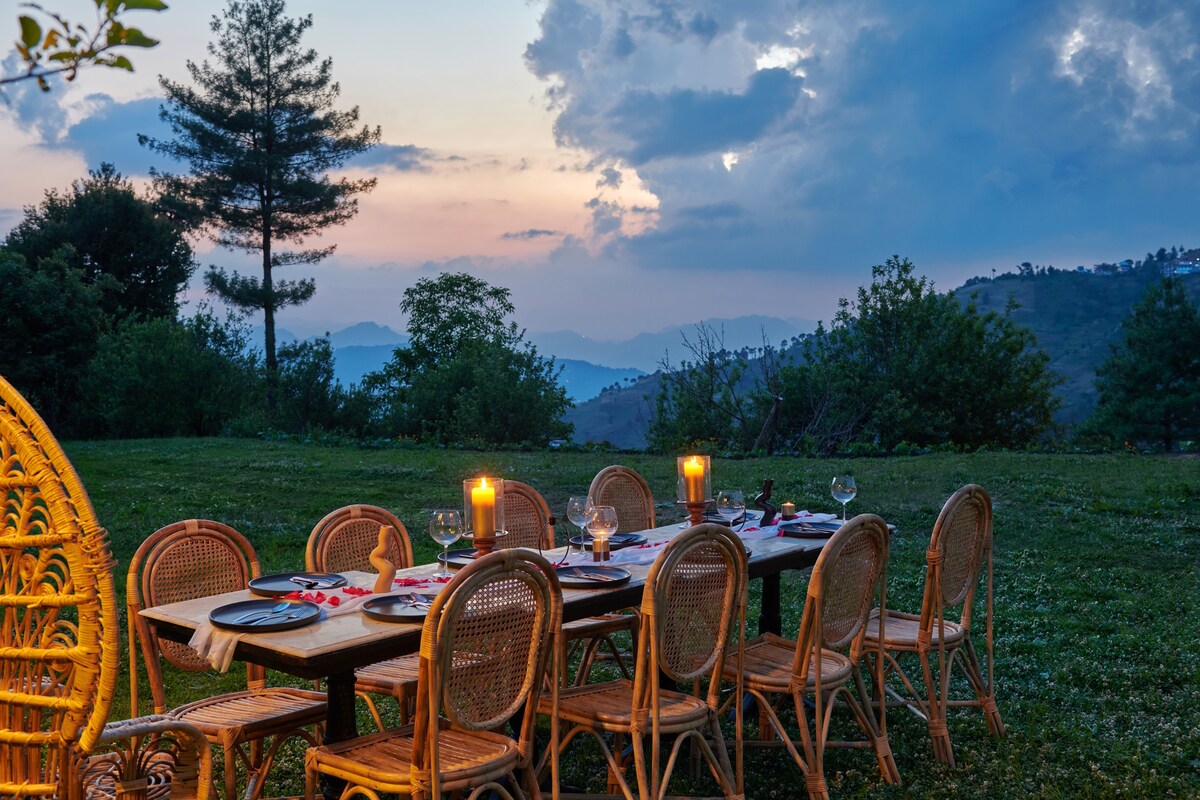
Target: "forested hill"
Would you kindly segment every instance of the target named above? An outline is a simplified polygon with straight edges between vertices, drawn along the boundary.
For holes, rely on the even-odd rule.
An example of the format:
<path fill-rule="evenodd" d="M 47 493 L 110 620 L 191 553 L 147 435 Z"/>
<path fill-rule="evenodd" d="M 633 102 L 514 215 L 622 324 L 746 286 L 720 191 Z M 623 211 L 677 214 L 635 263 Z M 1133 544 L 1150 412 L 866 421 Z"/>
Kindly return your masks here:
<path fill-rule="evenodd" d="M 975 292 L 977 305 L 982 309 L 1003 312 L 1011 295 L 1019 307 L 1012 312 L 1014 321 L 1033 330 L 1042 349 L 1051 357 L 1050 368 L 1065 379 L 1056 391 L 1064 402 L 1056 417 L 1061 423 L 1077 424 L 1090 414 L 1096 402 L 1095 369 L 1110 355 L 1110 348 L 1117 340 L 1122 322 L 1153 279 L 1137 273 L 1102 274 L 1055 271 L 1046 274 L 1000 275 L 993 279 L 978 279 L 953 291 L 965 303 Z M 575 425 L 573 439 L 580 442 L 605 440 L 622 447 L 642 447 L 649 414 L 653 413 L 654 399 L 659 383 L 657 376 L 646 376 L 631 386 L 607 392 L 568 411 L 567 419 Z M 1190 296 L 1200 303 L 1200 273 L 1181 277 Z"/>
<path fill-rule="evenodd" d="M 1003 312 L 1010 296 L 1020 305 L 1012 314 L 1014 321 L 1033 330 L 1040 346 L 1051 357 L 1050 368 L 1063 377 L 1065 381 L 1057 390 L 1064 403 L 1056 418 L 1071 425 L 1081 421 L 1092 411 L 1096 401 L 1095 370 L 1111 353 L 1110 346 L 1117 341 L 1121 324 L 1150 281 L 1135 273 L 1113 275 L 1067 272 L 1052 272 L 1048 274 L 1020 276 L 1004 275 L 955 290 L 955 295 L 965 301 L 975 292 L 977 305 L 982 309 Z M 1200 274 L 1181 277 L 1191 298 L 1200 300 Z"/>

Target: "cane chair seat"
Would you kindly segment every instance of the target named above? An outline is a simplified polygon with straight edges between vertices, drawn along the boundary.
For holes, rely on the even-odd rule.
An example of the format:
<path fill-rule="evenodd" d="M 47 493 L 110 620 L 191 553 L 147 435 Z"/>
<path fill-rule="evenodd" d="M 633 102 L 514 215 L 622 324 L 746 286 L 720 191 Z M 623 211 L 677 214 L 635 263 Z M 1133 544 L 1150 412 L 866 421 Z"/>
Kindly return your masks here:
<path fill-rule="evenodd" d="M 322 722 L 326 712 L 326 698 L 325 693 L 281 687 L 267 687 L 262 689 L 228 693 L 204 699 L 178 707 L 169 712 L 170 716 L 193 725 L 211 739 L 239 743 L 256 741 L 286 733 L 297 728 Z"/>
<path fill-rule="evenodd" d="M 597 729 L 623 733 L 631 732 L 633 725 L 633 682 L 625 678 L 603 683 L 586 685 L 562 690 L 559 695 L 559 717 L 569 722 L 581 725 L 595 725 Z M 694 728 L 696 723 L 703 720 L 709 709 L 703 699 L 675 691 L 663 690 L 660 695 L 661 708 L 659 715 L 662 733 L 668 733 L 687 728 Z M 551 714 L 549 702 L 543 698 L 541 713 Z"/>
<path fill-rule="evenodd" d="M 705 762 L 726 799 L 742 798 L 742 682 L 736 669 L 733 696 L 736 766 L 731 765 L 718 717 L 723 669 L 729 647 L 734 664 L 740 667 L 747 577 L 745 548 L 727 527 L 706 523 L 681 532 L 661 552 L 649 570 L 643 592 L 633 680 L 623 679 L 562 690 L 556 699 L 544 700 L 539 710 L 566 723 L 564 735 L 552 724 L 550 754 L 554 760 L 580 733 L 591 737 L 598 745 L 608 767 L 610 791 L 618 791 L 627 800 L 664 796 L 682 748 L 690 743 Z M 660 676 L 694 689 L 692 694 L 661 688 Z M 633 764 L 636 781 L 632 783 L 625 776 Z M 671 751 L 664 765 L 660 756 L 663 749 Z M 603 733 L 613 734 L 611 748 Z M 663 736 L 675 738 L 666 748 Z M 623 748 L 627 740 L 631 746 L 628 755 Z"/>
<path fill-rule="evenodd" d="M 324 768 L 337 771 L 344 777 L 370 783 L 380 791 L 407 794 L 412 790 L 411 771 L 415 739 L 413 724 L 319 748 L 319 761 Z M 517 742 L 502 734 L 486 731 L 464 731 L 446 727 L 438 731 L 437 738 L 443 792 L 474 786 L 479 781 L 502 776 L 515 770 L 520 760 L 520 751 Z"/>
<path fill-rule="evenodd" d="M 397 687 L 412 687 L 413 691 L 407 693 L 408 696 L 414 696 L 420 661 L 418 654 L 410 654 L 358 668 L 355 672 L 356 690 L 369 693 L 388 694 L 395 692 Z"/>
<path fill-rule="evenodd" d="M 770 633 L 746 641 L 743 674 L 747 688 L 753 688 L 772 693 L 782 693 L 788 691 L 793 679 L 792 663 L 796 648 L 796 642 Z M 822 683 L 831 687 L 847 683 L 852 675 L 853 663 L 844 654 L 826 649 L 821 652 L 822 663 L 821 667 Z M 815 665 L 810 661 L 806 686 L 815 687 Z M 731 666 L 727 665 L 724 678 L 731 680 L 735 677 Z"/>
<path fill-rule="evenodd" d="M 992 502 L 984 487 L 972 484 L 961 487 L 945 503 L 933 527 L 926 555 L 923 595 L 920 614 L 904 614 L 888 610 L 884 625 L 883 655 L 886 664 L 887 692 L 894 704 L 907 707 L 926 721 L 936 760 L 954 767 L 954 752 L 947 725 L 947 710 L 952 707 L 971 706 L 980 708 L 992 735 L 1003 738 L 1005 731 L 997 703 L 994 678 L 993 557 Z M 982 657 L 972 637 L 972 616 L 979 591 L 984 610 Z M 966 683 L 971 695 L 951 694 L 951 685 L 956 672 Z M 899 657 L 915 655 L 921 669 L 907 675 Z M 871 643 L 879 643 L 877 609 L 866 631 Z"/>
<path fill-rule="evenodd" d="M 342 797 L 376 797 L 379 791 L 433 799 L 461 789 L 472 800 L 493 791 L 503 797 L 524 796 L 522 788 L 540 797 L 531 759 L 539 698 L 551 656 L 560 651 L 561 591 L 551 565 L 538 553 L 516 548 L 496 551 L 465 566 L 435 598 L 423 624 L 414 722 L 388 731 L 309 749 L 305 757 L 306 797 L 313 800 L 320 774 L 348 782 Z M 495 731 L 519 715 L 517 740 Z M 550 681 L 552 697 L 557 685 Z"/>
<path fill-rule="evenodd" d="M 326 695 L 322 692 L 267 686 L 264 668 L 247 664 L 247 690 L 213 696 L 169 710 L 162 661 L 189 672 L 208 671 L 212 666 L 188 645 L 161 639 L 140 613 L 142 609 L 169 603 L 245 589 L 250 580 L 260 576 L 259 560 L 250 542 L 233 528 L 212 520 L 190 519 L 168 525 L 151 534 L 139 547 L 130 562 L 126 585 L 131 664 L 141 663 L 147 672 L 155 712 L 187 723 L 202 731 L 209 743 L 222 749 L 224 758 L 224 792 L 226 799 L 241 795 L 250 800 L 262 797 L 280 745 L 294 736 L 314 744 L 314 731 L 326 718 Z M 130 668 L 130 697 L 132 710 L 136 715 L 139 698 L 137 668 Z M 245 787 L 239 791 L 239 772 L 245 771 Z"/>
<path fill-rule="evenodd" d="M 919 647 L 921 625 L 919 616 L 888 609 L 885 630 L 884 648 L 891 649 L 917 651 Z M 933 627 L 930 632 L 930 642 L 935 644 L 942 640 L 940 628 L 945 632 L 944 642 L 948 645 L 961 642 L 965 631 L 960 624 L 947 620 L 942 625 Z M 873 609 L 866 625 L 866 642 L 871 645 L 879 641 L 879 609 Z"/>
<path fill-rule="evenodd" d="M 864 646 L 866 622 L 878 592 L 880 607 L 886 609 L 886 568 L 889 544 L 886 525 L 880 517 L 865 513 L 842 525 L 824 546 L 812 572 L 798 635 L 794 641 L 768 633 L 745 643 L 741 675 L 746 693 L 753 697 L 758 708 L 760 737 L 756 744 L 785 747 L 804 776 L 809 800 L 829 800 L 823 754 L 827 747 L 873 748 L 882 778 L 889 783 L 899 783 L 899 775 L 887 736 L 883 683 L 882 648 L 877 642 L 873 652 L 873 694 L 866 694 L 862 671 L 869 650 Z M 866 740 L 832 741 L 828 739 L 832 712 L 841 705 L 848 708 Z M 799 735 L 794 737 L 779 715 L 787 708 L 794 709 Z M 727 666 L 724 673 L 727 678 L 737 677 L 737 671 Z M 885 633 L 891 634 L 885 617 Z"/>

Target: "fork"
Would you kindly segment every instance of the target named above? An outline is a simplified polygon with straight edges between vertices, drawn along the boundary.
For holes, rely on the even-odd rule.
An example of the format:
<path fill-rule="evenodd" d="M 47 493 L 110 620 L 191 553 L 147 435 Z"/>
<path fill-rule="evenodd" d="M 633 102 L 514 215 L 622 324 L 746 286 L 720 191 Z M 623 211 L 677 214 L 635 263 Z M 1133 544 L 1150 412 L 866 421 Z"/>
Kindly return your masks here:
<path fill-rule="evenodd" d="M 234 623 L 242 623 L 254 617 L 263 616 L 271 616 L 287 609 L 291 604 L 286 602 L 282 602 L 269 609 L 263 610 L 262 609 L 245 614 L 233 620 Z"/>

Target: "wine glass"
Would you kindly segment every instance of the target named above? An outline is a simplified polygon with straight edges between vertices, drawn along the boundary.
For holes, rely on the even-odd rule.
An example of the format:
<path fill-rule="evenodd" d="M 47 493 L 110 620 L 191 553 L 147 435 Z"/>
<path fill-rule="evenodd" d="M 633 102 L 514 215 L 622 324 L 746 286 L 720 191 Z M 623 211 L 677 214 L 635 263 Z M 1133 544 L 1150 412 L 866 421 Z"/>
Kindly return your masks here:
<path fill-rule="evenodd" d="M 733 522 L 743 516 L 746 510 L 746 506 L 743 492 L 739 490 L 725 490 L 719 492 L 716 499 L 716 514 L 724 521 L 732 527 Z"/>
<path fill-rule="evenodd" d="M 831 493 L 832 497 L 843 505 L 843 523 L 846 523 L 846 505 L 857 495 L 857 488 L 853 476 L 847 475 L 839 475 L 834 478 L 831 485 Z"/>
<path fill-rule="evenodd" d="M 611 506 L 595 506 L 594 511 L 587 523 L 587 528 L 593 539 L 593 549 L 599 548 L 603 549 L 603 545 L 611 535 L 618 530 L 618 519 L 616 509 Z"/>
<path fill-rule="evenodd" d="M 435 573 L 435 577 L 442 578 L 450 577 L 448 553 L 449 546 L 458 540 L 463 534 L 464 530 L 460 512 L 456 510 L 438 510 L 432 514 L 429 525 L 429 532 L 432 539 L 437 543 L 443 546 L 444 554 L 443 558 L 444 564 L 443 569 L 440 573 Z"/>
<path fill-rule="evenodd" d="M 590 496 L 573 496 L 568 499 L 567 510 L 567 517 L 569 521 L 580 529 L 580 551 L 583 551 L 584 536 L 587 524 L 594 512 L 595 506 Z M 570 538 L 568 537 L 567 551 L 569 557 L 570 549 Z"/>

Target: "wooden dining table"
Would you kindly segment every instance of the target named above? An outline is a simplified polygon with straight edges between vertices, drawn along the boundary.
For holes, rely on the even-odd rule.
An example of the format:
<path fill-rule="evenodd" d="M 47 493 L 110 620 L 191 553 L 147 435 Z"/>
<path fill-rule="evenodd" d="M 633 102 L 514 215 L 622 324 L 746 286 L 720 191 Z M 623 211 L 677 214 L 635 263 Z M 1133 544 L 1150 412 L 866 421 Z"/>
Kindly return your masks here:
<path fill-rule="evenodd" d="M 241 634 L 233 658 L 303 678 L 323 680 L 328 697 L 325 739 L 331 743 L 357 737 L 354 685 L 356 668 L 419 651 L 422 625 L 376 621 L 359 612 L 323 617 L 308 626 L 283 631 Z M 780 633 L 782 620 L 780 582 L 783 570 L 805 568 L 815 563 L 825 539 L 774 537 L 750 542 L 749 576 L 763 580 L 759 631 Z M 581 589 L 563 588 L 563 620 L 567 622 L 639 605 L 651 564 L 622 564 L 633 575 L 627 584 Z M 162 638 L 187 643 L 213 610 L 227 604 L 254 598 L 248 589 L 153 607 L 139 612 Z M 641 532 L 651 543 L 672 537 L 681 531 L 679 525 L 673 524 Z M 398 571 L 397 578 L 427 578 L 440 568 L 435 563 Z M 376 576 L 370 573 L 344 573 L 352 585 L 371 586 Z M 544 552 L 549 559 L 562 558 L 563 548 Z M 326 786 L 326 798 L 335 797 L 336 788 Z"/>

